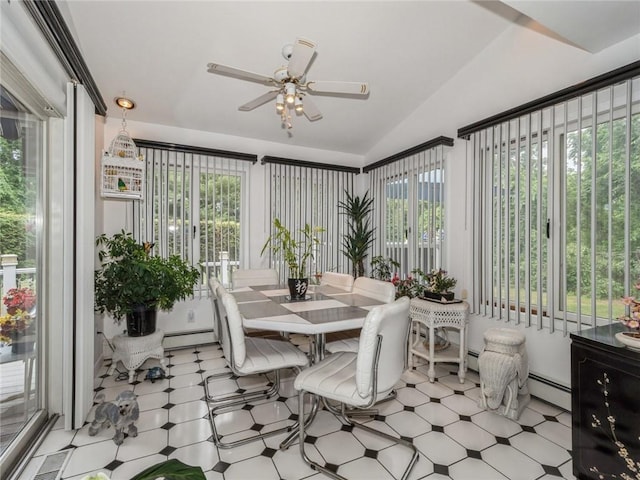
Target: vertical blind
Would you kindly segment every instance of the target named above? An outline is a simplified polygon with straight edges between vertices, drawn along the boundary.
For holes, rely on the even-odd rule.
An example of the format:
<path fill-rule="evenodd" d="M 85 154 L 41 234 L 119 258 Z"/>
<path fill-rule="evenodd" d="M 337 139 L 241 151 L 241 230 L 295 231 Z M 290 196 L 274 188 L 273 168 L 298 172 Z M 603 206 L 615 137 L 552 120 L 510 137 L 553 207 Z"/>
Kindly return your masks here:
<path fill-rule="evenodd" d="M 473 310 L 498 319 L 555 330 L 557 321 L 566 335 L 571 321 L 576 323 L 575 329 L 611 321 L 626 312 L 620 297 L 628 294 L 640 275 L 640 72 L 636 67 L 626 80 L 615 78 L 607 85 L 595 81 L 593 89 L 525 112 L 470 132 L 467 151 L 472 161 L 474 268 Z"/>
<path fill-rule="evenodd" d="M 144 196 L 135 209 L 134 222 L 134 232 L 137 239 L 155 244 L 153 250 L 155 254 L 165 256 L 178 255 L 203 271 L 202 284 L 212 275 L 227 285 L 232 271 L 240 263 L 242 228 L 247 220 L 243 214 L 243 200 L 250 162 L 256 158 L 251 155 L 228 153 L 187 147 L 183 149 L 163 148 L 152 142 L 134 140 L 146 162 L 146 182 Z"/>
<path fill-rule="evenodd" d="M 372 256 L 381 256 L 392 259 L 401 265 L 398 274 L 402 279 L 415 269 L 419 269 L 425 273 L 435 269 L 444 267 L 443 260 L 445 256 L 445 147 L 452 145 L 451 138 L 423 144 L 433 146 L 409 153 L 395 155 L 392 161 L 384 160 L 368 167 L 370 192 L 374 200 L 374 215 L 375 241 L 372 247 Z"/>
<path fill-rule="evenodd" d="M 351 272 L 351 264 L 342 251 L 342 238 L 347 231 L 347 217 L 339 211 L 338 204 L 346 199 L 345 192 L 354 193 L 354 177 L 360 170 L 352 168 L 333 169 L 329 166 L 291 161 L 285 162 L 266 156 L 263 160 L 267 169 L 265 190 L 267 196 L 265 200 L 269 225 L 273 226 L 273 221 L 277 218 L 293 233 L 308 224 L 312 227 L 322 227 L 325 231 L 320 234 L 321 244 L 315 250 L 313 259 L 307 267 L 307 271 L 312 275 L 326 271 L 346 273 Z M 288 278 L 288 270 L 281 256 L 272 254 L 271 265 L 277 269 L 283 282 Z"/>

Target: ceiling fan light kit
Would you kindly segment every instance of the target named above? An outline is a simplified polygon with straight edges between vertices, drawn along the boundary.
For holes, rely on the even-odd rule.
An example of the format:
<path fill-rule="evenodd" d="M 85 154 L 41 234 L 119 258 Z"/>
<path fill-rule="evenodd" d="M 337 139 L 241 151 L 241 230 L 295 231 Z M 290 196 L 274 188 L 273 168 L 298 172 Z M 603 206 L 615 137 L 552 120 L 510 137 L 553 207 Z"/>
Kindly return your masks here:
<path fill-rule="evenodd" d="M 282 56 L 288 61 L 288 65 L 277 68 L 272 77 L 251 72 L 233 67 L 212 63 L 208 63 L 208 72 L 230 76 L 240 79 L 259 83 L 277 88 L 239 107 L 239 111 L 250 111 L 274 99 L 276 100 L 276 113 L 281 116 L 282 125 L 288 129 L 292 128 L 290 109 L 298 115 L 305 115 L 309 121 L 315 121 L 322 118 L 322 114 L 313 101 L 309 98 L 308 94 L 318 93 L 341 96 L 366 97 L 369 93 L 368 84 L 363 82 L 322 81 L 306 81 L 306 72 L 316 51 L 316 44 L 312 41 L 298 37 L 293 45 L 285 45 L 282 49 Z"/>

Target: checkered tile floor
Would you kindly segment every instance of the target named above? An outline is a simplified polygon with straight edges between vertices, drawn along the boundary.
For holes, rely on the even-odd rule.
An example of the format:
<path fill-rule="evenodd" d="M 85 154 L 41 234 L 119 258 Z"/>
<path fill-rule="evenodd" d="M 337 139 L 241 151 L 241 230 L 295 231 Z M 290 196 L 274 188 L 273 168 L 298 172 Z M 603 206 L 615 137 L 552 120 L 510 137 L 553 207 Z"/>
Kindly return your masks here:
<path fill-rule="evenodd" d="M 301 459 L 297 444 L 283 452 L 277 448 L 284 434 L 230 449 L 219 449 L 212 443 L 207 404 L 204 400 L 203 380 L 210 374 L 226 368 L 221 349 L 216 344 L 168 352 L 167 378 L 153 382 L 144 379 L 145 371 L 140 372 L 134 386 L 106 374 L 107 366 L 96 380 L 96 394 L 103 393 L 108 401 L 121 391 L 133 388 L 140 406 L 137 437 L 126 437 L 122 445 L 116 446 L 112 440 L 113 429 L 103 430 L 95 436 L 88 436 L 88 423 L 77 431 L 64 431 L 60 422 L 48 435 L 20 479 L 31 479 L 46 455 L 66 449 L 73 450 L 60 478 L 78 480 L 90 473 L 102 471 L 113 480 L 128 479 L 152 465 L 174 457 L 187 464 L 201 466 L 208 480 L 238 480 L 321 479 L 327 477 L 309 468 Z M 397 398 L 381 404 L 378 416 L 370 421 L 389 432 L 412 439 L 421 455 L 411 474 L 410 479 L 499 480 L 522 480 L 572 478 L 570 413 L 533 398 L 517 422 L 478 408 L 479 380 L 476 373 L 470 371 L 464 384 L 459 383 L 456 373 L 457 365 L 437 364 L 437 380 L 433 384 L 428 381 L 424 364 L 405 373 L 397 389 Z M 339 474 L 358 479 L 398 479 L 408 458 L 406 450 L 357 430 L 351 432 L 326 411 L 321 411 L 310 429 L 307 450 L 313 459 L 338 466 Z M 254 406 L 219 415 L 215 419 L 220 432 L 228 441 L 254 434 L 256 429 L 272 429 L 295 421 L 297 410 L 297 397 L 293 388 L 293 372 L 284 372 L 280 396 L 277 400 L 256 402 Z M 261 380 L 242 377 L 233 388 L 250 388 Z M 143 368 L 157 365 L 157 361 L 149 361 Z M 92 421 L 93 408 L 87 420 Z"/>

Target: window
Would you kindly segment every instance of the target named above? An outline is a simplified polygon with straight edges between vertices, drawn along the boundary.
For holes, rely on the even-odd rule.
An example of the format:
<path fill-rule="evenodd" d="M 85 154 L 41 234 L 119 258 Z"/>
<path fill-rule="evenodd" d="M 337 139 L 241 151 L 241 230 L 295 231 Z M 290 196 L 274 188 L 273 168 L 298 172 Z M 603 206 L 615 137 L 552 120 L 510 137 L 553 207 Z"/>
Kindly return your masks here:
<path fill-rule="evenodd" d="M 473 153 L 475 274 L 474 306 L 477 311 L 494 317 L 555 329 L 555 320 L 563 320 L 565 333 L 568 321 L 595 326 L 600 321 L 614 319 L 625 312 L 620 297 L 631 292 L 631 287 L 640 276 L 640 79 L 636 77 L 588 92 L 575 97 L 490 126 L 474 132 L 469 147 Z"/>
<path fill-rule="evenodd" d="M 171 149 L 154 142 L 135 140 L 146 162 L 146 187 L 144 197 L 137 207 L 136 236 L 139 240 L 154 243 L 154 251 L 163 256 L 178 255 L 203 269 L 202 284 L 206 284 L 208 276 L 216 276 L 224 285 L 229 285 L 231 271 L 241 263 L 243 225 L 247 217 L 243 210 L 250 161 L 254 161 L 256 156 L 191 148 Z"/>
<path fill-rule="evenodd" d="M 444 268 L 443 261 L 445 254 L 443 241 L 445 233 L 445 176 L 444 147 L 453 143 L 437 141 L 433 146 L 424 145 L 416 148 L 417 152 L 397 154 L 391 161 L 387 159 L 370 166 L 370 190 L 375 201 L 374 211 L 379 213 L 374 220 L 374 226 L 376 230 L 376 240 L 373 254 L 392 259 L 400 264 L 399 276 L 403 277 L 410 274 L 414 269 L 419 269 L 426 273 L 436 268 Z"/>
<path fill-rule="evenodd" d="M 263 162 L 267 163 L 267 189 L 269 197 L 268 203 L 270 211 L 268 225 L 272 226 L 274 218 L 279 218 L 286 227 L 293 231 L 303 228 L 307 223 L 313 227 L 322 227 L 325 231 L 320 235 L 321 244 L 314 253 L 314 257 L 307 269 L 310 274 L 320 273 L 330 271 L 345 273 L 353 270 L 348 258 L 342 253 L 342 238 L 347 229 L 347 218 L 339 212 L 338 203 L 345 200 L 345 192 L 353 193 L 355 176 L 359 169 L 304 162 L 289 163 L 273 157 L 264 157 Z M 285 264 L 281 258 L 273 258 L 272 263 L 279 272 L 283 281 L 287 275 Z"/>

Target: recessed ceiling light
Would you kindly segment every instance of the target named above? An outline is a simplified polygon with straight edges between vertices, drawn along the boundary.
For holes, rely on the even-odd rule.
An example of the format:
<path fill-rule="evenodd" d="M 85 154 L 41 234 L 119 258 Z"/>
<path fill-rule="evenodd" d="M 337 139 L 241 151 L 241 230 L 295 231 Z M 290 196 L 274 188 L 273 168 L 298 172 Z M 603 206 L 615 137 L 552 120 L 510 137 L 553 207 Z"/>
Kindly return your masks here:
<path fill-rule="evenodd" d="M 121 108 L 128 110 L 135 108 L 135 105 L 134 101 L 124 97 L 118 97 L 114 99 L 115 103 Z"/>

